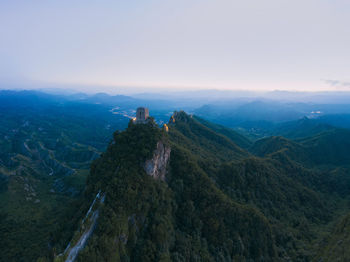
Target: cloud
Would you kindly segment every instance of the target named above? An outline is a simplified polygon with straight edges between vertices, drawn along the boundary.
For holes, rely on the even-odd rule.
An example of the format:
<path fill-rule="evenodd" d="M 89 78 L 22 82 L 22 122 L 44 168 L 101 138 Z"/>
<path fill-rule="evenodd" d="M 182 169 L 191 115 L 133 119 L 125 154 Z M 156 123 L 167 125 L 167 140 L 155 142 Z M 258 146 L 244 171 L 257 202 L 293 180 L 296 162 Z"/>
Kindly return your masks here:
<path fill-rule="evenodd" d="M 324 79 L 322 81 L 329 85 L 333 87 L 349 87 L 350 89 L 350 82 L 346 82 L 338 80 Z"/>

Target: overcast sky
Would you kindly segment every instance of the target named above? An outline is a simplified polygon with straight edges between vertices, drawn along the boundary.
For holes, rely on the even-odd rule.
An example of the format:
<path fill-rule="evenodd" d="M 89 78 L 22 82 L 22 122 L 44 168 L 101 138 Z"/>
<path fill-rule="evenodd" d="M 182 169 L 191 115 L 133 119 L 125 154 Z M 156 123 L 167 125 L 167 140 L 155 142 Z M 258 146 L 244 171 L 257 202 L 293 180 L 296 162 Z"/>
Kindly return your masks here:
<path fill-rule="evenodd" d="M 113 0 L 109 1 L 97 0 L 78 0 L 34 1 L 0 0 L 0 83 L 46 83 L 87 85 L 112 86 L 124 86 L 172 88 L 203 88 L 265 90 L 350 90 L 350 0 L 344 0 L 142 0 Z"/>

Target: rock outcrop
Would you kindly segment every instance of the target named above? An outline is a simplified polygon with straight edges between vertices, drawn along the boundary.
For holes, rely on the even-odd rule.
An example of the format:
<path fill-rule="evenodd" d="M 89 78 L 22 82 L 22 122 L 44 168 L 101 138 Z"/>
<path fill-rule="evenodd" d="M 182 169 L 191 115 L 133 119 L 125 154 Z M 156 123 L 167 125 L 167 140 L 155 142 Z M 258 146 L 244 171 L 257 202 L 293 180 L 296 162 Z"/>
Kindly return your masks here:
<path fill-rule="evenodd" d="M 163 143 L 164 142 L 160 141 L 157 143 L 157 147 L 153 154 L 153 155 L 152 159 L 146 161 L 144 165 L 144 168 L 147 174 L 155 178 L 156 179 L 160 179 L 164 181 L 165 181 L 166 172 L 167 164 L 169 160 L 171 151 L 171 148 Z"/>

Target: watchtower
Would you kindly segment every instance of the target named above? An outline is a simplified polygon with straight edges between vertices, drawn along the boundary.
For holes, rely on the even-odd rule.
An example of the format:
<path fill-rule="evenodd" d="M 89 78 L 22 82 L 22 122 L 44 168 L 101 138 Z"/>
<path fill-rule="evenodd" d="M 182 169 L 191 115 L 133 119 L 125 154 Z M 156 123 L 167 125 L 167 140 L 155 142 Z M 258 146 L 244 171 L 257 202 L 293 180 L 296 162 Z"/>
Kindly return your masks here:
<path fill-rule="evenodd" d="M 146 123 L 146 122 L 149 117 L 149 110 L 148 108 L 140 107 L 138 109 L 137 107 L 136 116 L 136 121 L 137 125 L 139 123 Z"/>

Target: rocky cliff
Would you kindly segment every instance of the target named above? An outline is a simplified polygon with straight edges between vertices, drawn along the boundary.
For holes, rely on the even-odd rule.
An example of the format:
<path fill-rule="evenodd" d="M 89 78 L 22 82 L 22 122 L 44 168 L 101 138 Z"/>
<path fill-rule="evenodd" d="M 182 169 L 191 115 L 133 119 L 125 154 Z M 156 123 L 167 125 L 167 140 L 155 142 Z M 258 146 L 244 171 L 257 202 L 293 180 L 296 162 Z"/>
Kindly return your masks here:
<path fill-rule="evenodd" d="M 166 172 L 167 164 L 169 160 L 171 151 L 171 148 L 163 143 L 164 142 L 160 141 L 157 144 L 156 150 L 154 151 L 152 159 L 147 160 L 144 165 L 144 168 L 147 174 L 155 178 L 156 179 L 160 179 L 164 181 L 165 181 Z"/>

